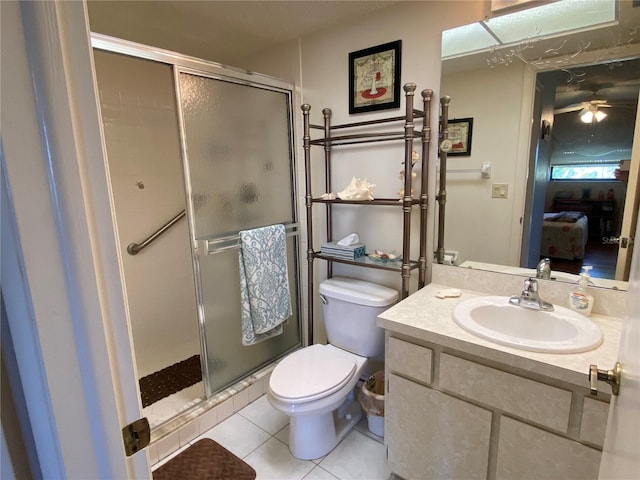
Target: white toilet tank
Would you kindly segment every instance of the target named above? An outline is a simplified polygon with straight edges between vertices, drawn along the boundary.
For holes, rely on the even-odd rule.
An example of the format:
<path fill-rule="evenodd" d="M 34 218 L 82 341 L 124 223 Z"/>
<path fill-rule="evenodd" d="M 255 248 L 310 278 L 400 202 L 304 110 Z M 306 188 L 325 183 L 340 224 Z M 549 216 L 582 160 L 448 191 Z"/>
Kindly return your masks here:
<path fill-rule="evenodd" d="M 384 330 L 376 325 L 376 317 L 396 302 L 399 296 L 397 291 L 380 285 L 365 281 L 346 277 L 334 277 L 320 283 L 319 290 L 322 303 L 322 311 L 329 343 L 335 346 L 364 357 L 374 357 L 382 354 L 384 350 Z"/>

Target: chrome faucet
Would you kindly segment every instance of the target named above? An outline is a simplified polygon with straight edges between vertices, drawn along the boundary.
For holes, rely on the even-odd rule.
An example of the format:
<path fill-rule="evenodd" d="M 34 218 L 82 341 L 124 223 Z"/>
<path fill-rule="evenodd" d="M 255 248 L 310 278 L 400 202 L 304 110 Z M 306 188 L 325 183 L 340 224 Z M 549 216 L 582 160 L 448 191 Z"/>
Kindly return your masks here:
<path fill-rule="evenodd" d="M 543 258 L 538 264 L 536 270 L 536 278 L 541 279 L 551 279 L 551 266 L 549 258 Z"/>
<path fill-rule="evenodd" d="M 512 296 L 509 301 L 511 304 L 531 309 L 545 311 L 553 311 L 554 307 L 551 303 L 544 301 L 539 297 L 537 280 L 533 278 L 529 278 L 524 281 L 524 288 L 521 294 Z"/>

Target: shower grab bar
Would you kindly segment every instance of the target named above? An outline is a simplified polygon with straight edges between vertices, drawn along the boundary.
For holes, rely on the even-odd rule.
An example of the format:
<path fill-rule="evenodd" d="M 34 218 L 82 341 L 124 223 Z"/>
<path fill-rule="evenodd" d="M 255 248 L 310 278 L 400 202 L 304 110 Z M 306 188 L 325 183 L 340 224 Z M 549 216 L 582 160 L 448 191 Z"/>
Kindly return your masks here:
<path fill-rule="evenodd" d="M 166 223 L 159 229 L 151 235 L 139 243 L 132 243 L 127 246 L 127 252 L 131 255 L 137 255 L 141 251 L 152 243 L 181 219 L 186 216 L 186 210 L 182 210 L 182 211 Z"/>
<path fill-rule="evenodd" d="M 204 244 L 204 250 L 208 256 L 210 255 L 233 249 L 240 248 L 240 238 L 239 234 L 229 235 L 212 239 L 203 240 Z M 284 224 L 287 237 L 299 235 L 299 223 L 290 223 L 288 224 Z"/>

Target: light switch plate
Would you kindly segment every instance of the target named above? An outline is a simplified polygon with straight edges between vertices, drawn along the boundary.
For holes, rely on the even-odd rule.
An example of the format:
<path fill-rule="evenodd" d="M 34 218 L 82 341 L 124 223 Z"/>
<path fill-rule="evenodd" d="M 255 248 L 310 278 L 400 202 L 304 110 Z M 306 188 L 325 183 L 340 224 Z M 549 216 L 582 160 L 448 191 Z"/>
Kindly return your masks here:
<path fill-rule="evenodd" d="M 501 184 L 495 183 L 497 184 L 492 184 L 492 198 L 502 198 L 506 199 L 508 196 L 508 184 Z"/>

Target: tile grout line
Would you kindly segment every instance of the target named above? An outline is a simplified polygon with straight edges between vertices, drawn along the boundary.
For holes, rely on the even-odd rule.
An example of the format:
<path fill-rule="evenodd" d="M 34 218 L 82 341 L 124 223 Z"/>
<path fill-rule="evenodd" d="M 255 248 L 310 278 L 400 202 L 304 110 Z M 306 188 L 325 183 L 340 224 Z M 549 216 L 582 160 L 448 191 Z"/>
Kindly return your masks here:
<path fill-rule="evenodd" d="M 249 455 L 254 452 L 262 446 L 267 442 L 273 438 L 279 442 L 283 444 L 288 447 L 288 445 L 283 442 L 275 436 L 283 429 L 287 427 L 288 424 L 283 427 L 274 434 L 266 430 L 257 424 L 247 417 L 243 415 L 239 412 L 236 413 L 258 428 L 271 436 L 268 438 L 245 456 L 244 459 Z"/>

